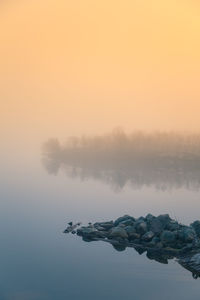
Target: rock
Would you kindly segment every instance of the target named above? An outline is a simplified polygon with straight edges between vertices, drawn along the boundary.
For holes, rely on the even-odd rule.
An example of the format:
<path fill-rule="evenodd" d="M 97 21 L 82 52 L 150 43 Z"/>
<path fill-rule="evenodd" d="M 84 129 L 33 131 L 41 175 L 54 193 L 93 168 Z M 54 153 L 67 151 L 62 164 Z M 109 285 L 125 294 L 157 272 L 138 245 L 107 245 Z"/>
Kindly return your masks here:
<path fill-rule="evenodd" d="M 171 231 L 175 231 L 179 229 L 180 227 L 180 226 L 177 221 L 172 220 L 166 225 L 166 229 Z"/>
<path fill-rule="evenodd" d="M 168 224 L 169 224 L 172 219 L 170 218 L 168 214 L 162 214 L 164 215 L 159 215 L 157 218 L 161 223 L 163 227 L 164 230 Z"/>
<path fill-rule="evenodd" d="M 82 227 L 78 229 L 77 230 L 77 235 L 83 236 L 87 236 L 98 233 L 98 229 L 97 231 L 94 227 Z"/>
<path fill-rule="evenodd" d="M 166 256 L 162 255 L 157 255 L 159 254 L 155 253 L 155 251 L 148 250 L 146 255 L 149 259 L 158 261 L 160 263 L 164 264 L 168 264 L 168 260 Z"/>
<path fill-rule="evenodd" d="M 100 226 L 104 228 L 105 230 L 109 230 L 110 229 L 114 226 L 114 222 L 112 221 L 108 221 L 110 222 L 102 222 L 98 223 L 99 225 Z"/>
<path fill-rule="evenodd" d="M 156 236 L 155 235 L 149 243 L 149 246 L 152 247 L 157 247 L 157 245 L 160 241 L 160 238 Z"/>
<path fill-rule="evenodd" d="M 146 220 L 151 222 L 155 217 L 151 214 L 147 214 L 147 216 L 145 218 Z"/>
<path fill-rule="evenodd" d="M 178 238 L 182 241 L 187 243 L 188 242 L 190 243 L 191 242 L 195 239 L 196 235 L 195 231 L 193 230 L 195 229 L 184 227 L 186 228 L 181 229 L 183 230 L 178 231 Z"/>
<path fill-rule="evenodd" d="M 200 221 L 198 220 L 194 222 L 190 225 L 194 228 L 194 229 L 198 237 L 200 238 Z"/>
<path fill-rule="evenodd" d="M 126 231 L 128 235 L 129 236 L 130 236 L 134 233 L 136 233 L 136 230 L 134 226 L 127 226 L 123 228 L 126 230 Z"/>
<path fill-rule="evenodd" d="M 152 240 L 153 236 L 154 238 L 154 233 L 152 231 L 148 231 L 150 232 L 146 232 L 142 237 L 142 240 L 147 241 L 147 242 Z"/>
<path fill-rule="evenodd" d="M 132 217 L 128 215 L 124 215 L 123 217 L 120 217 L 114 221 L 114 226 L 118 226 L 119 224 L 120 223 L 129 219 L 133 220 L 134 221 L 136 220 Z"/>
<path fill-rule="evenodd" d="M 121 227 L 117 226 L 118 227 L 113 227 L 110 232 L 109 235 L 110 238 L 117 237 L 124 238 L 122 239 L 128 238 L 128 235 L 126 231 Z"/>
<path fill-rule="evenodd" d="M 158 243 L 157 243 L 156 247 L 159 249 L 163 248 L 163 244 L 164 243 L 160 242 Z"/>
<path fill-rule="evenodd" d="M 100 225 L 95 223 L 94 226 L 98 231 L 106 231 L 106 229 L 105 228 L 100 226 Z"/>
<path fill-rule="evenodd" d="M 64 232 L 75 234 L 82 236 L 83 240 L 88 242 L 107 239 L 106 241 L 114 245 L 119 251 L 123 251 L 127 247 L 134 247 L 137 251 L 142 253 L 150 249 L 156 253 L 172 254 L 176 255 L 181 253 L 184 254 L 193 251 L 200 250 L 200 221 L 195 221 L 189 226 L 187 226 L 180 224 L 176 221 L 171 219 L 167 214 L 156 217 L 150 214 L 148 214 L 145 218 L 143 217 L 136 219 L 128 215 L 118 218 L 115 222 L 111 221 L 105 222 L 98 222 L 94 224 L 89 223 L 89 226 L 83 226 L 77 229 L 80 223 L 70 225 Z M 151 251 L 149 255 L 154 255 Z"/>
<path fill-rule="evenodd" d="M 137 239 L 139 242 L 140 236 L 141 235 L 137 233 L 133 233 L 129 236 L 129 240 L 132 241 L 137 242 L 135 240 Z"/>
<path fill-rule="evenodd" d="M 119 223 L 119 225 L 123 225 L 122 224 L 126 226 L 130 226 L 134 224 L 135 221 L 132 219 L 128 219 L 126 220 L 125 220 Z"/>
<path fill-rule="evenodd" d="M 142 247 L 138 246 L 134 247 L 134 248 L 140 255 L 144 253 L 145 252 L 147 251 Z"/>
<path fill-rule="evenodd" d="M 158 234 L 162 232 L 164 228 L 164 227 L 160 220 L 156 218 L 152 219 L 152 220 L 149 227 L 150 231 L 155 232 L 153 233 Z"/>
<path fill-rule="evenodd" d="M 160 237 L 162 242 L 162 243 L 166 244 L 170 244 L 175 242 L 176 240 L 176 234 L 173 232 L 166 230 L 164 231 L 163 231 Z"/>
<path fill-rule="evenodd" d="M 135 225 L 136 229 L 137 232 L 141 234 L 143 234 L 147 232 L 148 228 L 146 222 L 142 221 L 138 222 L 138 220 Z"/>
<path fill-rule="evenodd" d="M 125 250 L 126 248 L 126 246 L 122 245 L 118 244 L 120 245 L 114 244 L 112 244 L 113 248 L 118 251 L 121 252 Z"/>

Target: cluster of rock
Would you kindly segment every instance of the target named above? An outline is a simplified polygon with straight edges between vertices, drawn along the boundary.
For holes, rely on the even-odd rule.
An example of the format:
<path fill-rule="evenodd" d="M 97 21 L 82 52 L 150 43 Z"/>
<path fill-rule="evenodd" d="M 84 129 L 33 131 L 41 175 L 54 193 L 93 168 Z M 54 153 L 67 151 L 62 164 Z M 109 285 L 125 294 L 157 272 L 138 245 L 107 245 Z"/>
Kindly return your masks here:
<path fill-rule="evenodd" d="M 170 218 L 168 214 L 156 216 L 149 214 L 145 217 L 135 218 L 131 216 L 127 215 L 120 217 L 114 221 L 102 222 L 97 222 L 93 224 L 89 223 L 88 226 L 83 226 L 71 232 L 83 237 L 82 238 L 86 241 L 93 241 L 102 240 L 110 243 L 114 246 L 116 250 L 122 251 L 127 247 L 134 247 L 139 252 L 143 252 L 151 249 L 155 249 L 173 254 L 175 256 L 181 253 L 192 251 L 196 249 L 200 249 L 200 221 L 196 221 L 189 226 L 183 225 Z M 69 232 L 71 230 L 66 229 L 65 232 Z"/>

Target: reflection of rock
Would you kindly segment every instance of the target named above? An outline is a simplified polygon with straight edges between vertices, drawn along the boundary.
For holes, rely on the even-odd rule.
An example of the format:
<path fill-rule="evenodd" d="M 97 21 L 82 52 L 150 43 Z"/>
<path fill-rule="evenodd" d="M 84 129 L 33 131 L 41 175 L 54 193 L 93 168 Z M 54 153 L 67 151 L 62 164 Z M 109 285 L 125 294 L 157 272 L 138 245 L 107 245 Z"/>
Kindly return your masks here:
<path fill-rule="evenodd" d="M 104 137 L 97 137 L 85 139 L 71 139 L 66 146 L 61 146 L 57 140 L 50 140 L 45 144 L 43 154 L 43 162 L 47 171 L 51 174 L 57 174 L 59 169 L 63 169 L 69 177 L 77 177 L 81 179 L 86 179 L 93 178 L 104 182 L 110 185 L 116 190 L 121 190 L 127 183 L 134 188 L 140 188 L 144 186 L 153 186 L 158 189 L 162 190 L 185 187 L 185 188 L 196 190 L 200 188 L 200 136 L 190 135 L 186 136 L 169 134 L 165 136 L 165 134 L 155 135 L 144 135 L 122 136 L 122 134 L 117 134 Z"/>
<path fill-rule="evenodd" d="M 178 260 L 179 264 L 183 266 L 185 268 L 191 272 L 192 272 L 193 278 L 198 279 L 196 278 L 200 277 L 200 253 L 197 253 L 183 257 L 179 259 Z"/>
<path fill-rule="evenodd" d="M 198 235 L 198 228 L 195 228 L 199 221 L 196 221 L 189 226 L 182 225 L 170 218 L 169 215 L 161 215 L 157 217 L 150 215 L 136 219 L 126 214 L 125 216 L 121 217 L 114 221 L 90 223 L 86 226 L 79 227 L 76 231 L 77 235 L 81 236 L 84 241 L 102 241 L 110 243 L 118 251 L 124 251 L 128 246 L 133 248 L 140 254 L 146 252 L 149 259 L 152 259 L 164 264 L 168 263 L 169 259 L 177 258 L 179 263 L 185 268 L 189 270 L 193 273 L 194 278 L 200 277 L 200 239 Z M 152 224 L 156 224 L 157 219 L 162 225 L 162 230 L 151 231 Z M 170 226 L 170 224 L 176 224 L 176 226 Z M 63 232 L 71 232 L 69 230 Z"/>

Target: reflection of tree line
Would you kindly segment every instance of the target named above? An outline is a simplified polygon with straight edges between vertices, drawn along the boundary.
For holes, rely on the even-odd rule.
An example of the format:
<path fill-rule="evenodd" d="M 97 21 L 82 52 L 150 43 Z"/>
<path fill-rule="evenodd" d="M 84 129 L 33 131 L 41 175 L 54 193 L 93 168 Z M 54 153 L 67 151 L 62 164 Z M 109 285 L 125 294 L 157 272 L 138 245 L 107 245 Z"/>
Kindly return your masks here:
<path fill-rule="evenodd" d="M 128 183 L 134 188 L 139 188 L 143 186 L 153 186 L 159 189 L 179 188 L 184 187 L 190 189 L 199 189 L 200 185 L 200 135 L 188 135 L 169 133 L 156 133 L 152 134 L 136 133 L 129 135 L 124 134 L 121 130 L 114 130 L 113 134 L 90 138 L 70 138 L 65 145 L 61 146 L 56 139 L 49 140 L 44 146 L 44 163 L 46 168 L 49 173 L 56 174 L 60 168 L 64 169 L 68 176 L 74 177 L 78 177 L 82 179 L 95 178 L 111 185 L 116 189 L 120 189 Z"/>

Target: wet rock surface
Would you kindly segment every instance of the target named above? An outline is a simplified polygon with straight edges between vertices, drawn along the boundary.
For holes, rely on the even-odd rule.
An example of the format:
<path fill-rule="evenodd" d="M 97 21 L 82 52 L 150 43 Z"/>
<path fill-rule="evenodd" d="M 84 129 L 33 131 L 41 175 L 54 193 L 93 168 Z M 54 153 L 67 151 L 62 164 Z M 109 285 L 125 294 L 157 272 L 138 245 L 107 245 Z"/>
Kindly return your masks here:
<path fill-rule="evenodd" d="M 82 237 L 83 241 L 102 241 L 110 243 L 118 251 L 123 251 L 128 247 L 132 247 L 140 254 L 146 252 L 146 254 L 149 259 L 153 259 L 161 263 L 168 263 L 168 259 L 177 258 L 180 264 L 192 272 L 195 278 L 200 277 L 200 259 L 197 263 L 198 266 L 196 267 L 197 273 L 195 273 L 195 268 L 193 263 L 191 271 L 187 264 L 190 259 L 188 259 L 200 252 L 200 221 L 196 221 L 188 226 L 182 224 L 170 218 L 171 217 L 167 214 L 156 216 L 149 214 L 145 217 L 135 218 L 131 216 L 127 215 L 120 217 L 113 221 L 90 223 L 86 226 L 80 226 L 81 222 L 74 225 L 70 222 L 70 226 L 65 229 L 64 233 L 72 233 Z M 186 262 L 185 264 L 185 259 L 187 256 Z"/>

